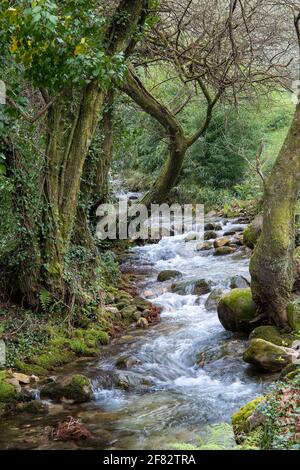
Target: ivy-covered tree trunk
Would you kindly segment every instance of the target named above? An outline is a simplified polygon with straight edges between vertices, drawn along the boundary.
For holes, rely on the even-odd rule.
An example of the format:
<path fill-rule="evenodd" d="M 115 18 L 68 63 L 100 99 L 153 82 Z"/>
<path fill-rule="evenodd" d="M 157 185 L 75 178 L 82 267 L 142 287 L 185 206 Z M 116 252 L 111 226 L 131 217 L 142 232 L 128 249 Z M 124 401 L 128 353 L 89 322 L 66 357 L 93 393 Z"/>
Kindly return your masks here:
<path fill-rule="evenodd" d="M 252 281 L 251 286 L 254 300 L 262 311 L 267 313 L 270 319 L 278 325 L 284 327 L 287 323 L 287 306 L 290 301 L 294 280 L 294 263 L 293 259 L 295 244 L 295 212 L 300 186 L 300 105 L 298 104 L 292 125 L 287 137 L 270 175 L 265 184 L 263 224 L 262 233 L 258 242 L 251 260 L 250 268 Z"/>
<path fill-rule="evenodd" d="M 68 293 L 68 286 L 64 277 L 66 258 L 69 252 L 75 223 L 79 199 L 81 179 L 85 162 L 102 113 L 104 103 L 109 87 L 103 84 L 100 79 L 95 78 L 81 90 L 68 89 L 55 99 L 48 98 L 47 119 L 47 133 L 45 171 L 43 188 L 44 198 L 43 216 L 40 231 L 38 235 L 40 242 L 40 270 L 41 274 L 40 285 L 48 290 L 58 299 L 65 299 Z M 120 53 L 124 53 L 125 59 L 136 43 L 135 34 L 143 24 L 148 13 L 148 0 L 120 0 L 106 33 L 106 53 L 108 58 Z M 28 297 L 28 290 L 20 279 L 19 286 L 29 304 L 33 304 L 32 296 Z M 48 91 L 43 96 L 47 101 Z M 69 109 L 75 109 L 72 115 Z"/>
<path fill-rule="evenodd" d="M 45 182 L 45 192 L 46 196 L 44 218 L 45 238 L 42 252 L 44 271 L 44 277 L 47 287 L 58 296 L 64 296 L 64 282 L 63 277 L 64 259 L 69 250 L 72 232 L 77 208 L 80 184 L 84 162 L 97 126 L 105 96 L 105 92 L 96 80 L 84 89 L 78 111 L 68 138 L 64 137 L 66 126 L 66 107 L 68 103 L 63 103 L 63 99 L 52 107 L 49 112 L 48 127 L 47 164 Z"/>
<path fill-rule="evenodd" d="M 85 162 L 80 187 L 80 199 L 77 211 L 75 227 L 72 239 L 75 244 L 79 245 L 83 245 L 93 249 L 94 239 L 93 240 L 94 229 L 96 225 L 96 212 L 99 205 L 107 200 L 109 188 L 109 174 L 113 153 L 113 105 L 115 92 L 112 88 L 107 94 L 103 106 L 102 119 L 99 125 L 98 136 L 93 143 Z"/>

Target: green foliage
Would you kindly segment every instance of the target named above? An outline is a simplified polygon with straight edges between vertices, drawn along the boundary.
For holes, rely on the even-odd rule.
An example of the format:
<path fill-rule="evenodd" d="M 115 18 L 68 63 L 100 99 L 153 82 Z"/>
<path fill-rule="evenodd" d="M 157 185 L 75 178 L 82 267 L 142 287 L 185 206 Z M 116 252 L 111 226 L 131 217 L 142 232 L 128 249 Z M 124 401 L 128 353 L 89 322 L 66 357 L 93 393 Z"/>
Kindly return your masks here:
<path fill-rule="evenodd" d="M 203 139 L 199 139 L 189 151 L 189 161 L 186 166 L 184 172 L 185 176 L 195 181 L 200 185 L 209 186 L 213 188 L 231 188 L 235 185 L 242 182 L 245 172 L 248 168 L 246 158 L 253 161 L 258 148 L 259 143 L 262 138 L 262 131 L 261 126 L 254 114 L 242 108 L 238 109 L 218 106 L 214 112 L 212 121 Z"/>
<path fill-rule="evenodd" d="M 54 92 L 72 84 L 80 86 L 94 78 L 100 79 L 103 86 L 110 86 L 112 74 L 115 79 L 122 79 L 125 69 L 122 53 L 109 58 L 105 51 L 105 33 L 106 19 L 104 15 L 99 13 L 97 0 L 64 0 L 59 2 L 50 0 L 36 0 L 34 1 L 22 1 L 15 7 L 10 7 L 8 1 L 2 2 L 0 12 L 0 29 L 5 32 L 0 37 L 0 42 L 10 60 L 9 53 L 13 56 L 18 64 L 23 66 L 26 79 L 30 80 L 36 87 L 45 87 Z"/>

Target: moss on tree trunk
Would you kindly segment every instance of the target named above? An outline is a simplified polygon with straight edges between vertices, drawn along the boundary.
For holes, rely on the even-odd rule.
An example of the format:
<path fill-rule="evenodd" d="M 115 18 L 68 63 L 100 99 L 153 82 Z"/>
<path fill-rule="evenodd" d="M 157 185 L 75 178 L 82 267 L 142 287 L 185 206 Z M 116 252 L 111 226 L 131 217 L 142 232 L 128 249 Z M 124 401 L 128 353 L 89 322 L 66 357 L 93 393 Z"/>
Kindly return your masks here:
<path fill-rule="evenodd" d="M 294 280 L 294 266 L 293 259 L 295 243 L 295 212 L 300 182 L 300 105 L 298 105 L 295 114 L 293 122 L 287 137 L 270 175 L 265 184 L 263 223 L 262 233 L 257 244 L 251 260 L 250 269 L 252 281 L 251 286 L 254 300 L 262 311 L 268 313 L 270 319 L 280 326 L 287 325 L 287 306 L 290 301 Z"/>

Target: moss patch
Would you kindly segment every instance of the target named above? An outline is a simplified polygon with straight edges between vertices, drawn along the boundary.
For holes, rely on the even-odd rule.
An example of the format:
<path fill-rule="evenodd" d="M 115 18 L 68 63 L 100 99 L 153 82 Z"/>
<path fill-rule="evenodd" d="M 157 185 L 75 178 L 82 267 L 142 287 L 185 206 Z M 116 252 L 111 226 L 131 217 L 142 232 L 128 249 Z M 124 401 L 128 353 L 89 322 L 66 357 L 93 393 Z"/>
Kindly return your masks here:
<path fill-rule="evenodd" d="M 284 333 L 280 331 L 280 329 L 274 326 L 267 325 L 265 326 L 261 326 L 254 329 L 251 333 L 249 337 L 250 340 L 255 339 L 262 339 L 276 345 L 288 347 L 292 344 L 294 338 L 290 335 Z"/>
<path fill-rule="evenodd" d="M 253 413 L 256 409 L 259 404 L 266 398 L 263 397 L 258 397 L 245 405 L 238 411 L 232 416 L 232 423 L 235 434 L 239 434 L 238 435 L 242 433 L 247 432 L 248 428 L 247 420 Z"/>

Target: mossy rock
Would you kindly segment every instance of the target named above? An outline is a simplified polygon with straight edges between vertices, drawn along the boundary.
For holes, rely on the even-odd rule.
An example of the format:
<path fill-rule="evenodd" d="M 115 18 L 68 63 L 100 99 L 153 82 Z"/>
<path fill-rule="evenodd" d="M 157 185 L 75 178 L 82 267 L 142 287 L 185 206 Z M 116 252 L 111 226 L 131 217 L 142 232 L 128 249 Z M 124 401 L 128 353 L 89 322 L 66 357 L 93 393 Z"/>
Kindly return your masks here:
<path fill-rule="evenodd" d="M 138 321 L 141 316 L 141 314 L 138 310 L 136 306 L 132 305 L 132 306 L 125 307 L 125 308 L 121 310 L 121 314 L 123 318 L 124 319 L 128 321 Z"/>
<path fill-rule="evenodd" d="M 5 404 L 9 403 L 13 403 L 15 402 L 17 398 L 17 394 L 16 389 L 14 385 L 6 381 L 8 378 L 6 372 L 0 374 L 0 403 L 5 403 Z"/>
<path fill-rule="evenodd" d="M 287 347 L 292 345 L 293 339 L 290 335 L 281 332 L 279 328 L 269 325 L 261 326 L 254 329 L 251 333 L 249 337 L 250 340 L 255 339 L 262 339 L 276 345 L 283 346 Z"/>
<path fill-rule="evenodd" d="M 235 289 L 221 297 L 217 307 L 219 319 L 224 328 L 227 330 L 235 332 L 244 332 L 248 333 L 258 326 L 258 321 L 253 321 L 257 316 L 257 309 L 252 297 L 251 288 L 247 288 L 245 289 Z"/>
<path fill-rule="evenodd" d="M 182 276 L 182 273 L 178 271 L 174 270 L 166 270 L 162 271 L 158 274 L 157 279 L 158 282 L 164 282 L 172 279 L 178 277 Z"/>
<path fill-rule="evenodd" d="M 247 421 L 250 416 L 254 413 L 259 404 L 265 400 L 265 397 L 258 397 L 240 408 L 240 410 L 233 414 L 232 419 L 232 423 L 235 434 L 238 435 L 242 433 L 247 433 L 249 430 L 249 424 Z"/>
<path fill-rule="evenodd" d="M 254 249 L 261 234 L 263 222 L 263 217 L 260 213 L 259 215 L 255 217 L 255 218 L 244 231 L 243 234 L 244 244 L 249 248 Z"/>
<path fill-rule="evenodd" d="M 289 326 L 295 331 L 300 332 L 300 305 L 299 301 L 295 301 L 291 303 L 290 303 L 287 308 L 287 313 Z"/>
<path fill-rule="evenodd" d="M 280 376 L 281 378 L 286 380 L 290 380 L 294 378 L 299 375 L 300 377 L 300 363 L 298 364 L 290 364 L 283 369 Z"/>
<path fill-rule="evenodd" d="M 252 339 L 249 346 L 244 353 L 243 357 L 244 361 L 252 365 L 254 365 L 257 369 L 267 371 L 274 372 L 281 371 L 285 367 L 296 359 L 297 355 L 296 351 L 291 349 L 276 345 L 262 339 Z"/>
<path fill-rule="evenodd" d="M 152 304 L 152 303 L 147 300 L 142 298 L 143 297 L 137 297 L 133 299 L 132 304 L 133 305 L 140 311 L 142 312 L 145 310 L 151 309 L 153 305 Z"/>
<path fill-rule="evenodd" d="M 57 401 L 61 401 L 63 398 L 71 400 L 75 403 L 83 403 L 87 402 L 91 400 L 93 395 L 91 382 L 88 378 L 83 375 L 78 374 L 71 377 L 69 377 L 53 382 L 51 382 L 43 386 L 41 390 L 41 398 L 48 398 Z"/>

